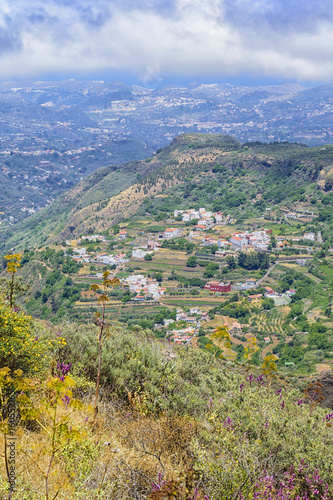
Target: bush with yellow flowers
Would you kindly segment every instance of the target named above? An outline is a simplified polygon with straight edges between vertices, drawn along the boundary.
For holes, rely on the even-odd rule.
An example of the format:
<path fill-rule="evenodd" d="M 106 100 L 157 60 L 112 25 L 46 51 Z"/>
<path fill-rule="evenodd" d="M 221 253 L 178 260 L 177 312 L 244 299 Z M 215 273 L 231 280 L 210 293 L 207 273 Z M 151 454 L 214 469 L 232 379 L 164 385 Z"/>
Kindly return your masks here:
<path fill-rule="evenodd" d="M 64 340 L 59 337 L 53 340 L 47 337 L 40 326 L 29 316 L 16 308 L 13 309 L 6 305 L 0 303 L 0 368 L 7 367 L 14 371 L 18 369 L 22 370 L 25 375 L 37 373 L 44 369 L 49 362 L 49 354 L 55 343 L 58 345 L 64 345 Z"/>

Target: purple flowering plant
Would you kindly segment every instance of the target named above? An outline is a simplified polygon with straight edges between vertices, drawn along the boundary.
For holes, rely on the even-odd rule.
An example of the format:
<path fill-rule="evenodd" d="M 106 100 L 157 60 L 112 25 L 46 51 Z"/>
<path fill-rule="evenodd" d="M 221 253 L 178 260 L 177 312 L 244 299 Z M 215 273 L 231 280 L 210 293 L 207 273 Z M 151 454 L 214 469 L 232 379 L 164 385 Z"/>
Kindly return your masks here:
<path fill-rule="evenodd" d="M 196 462 L 198 468 L 211 486 L 212 497 L 221 500 L 237 498 L 247 500 L 306 500 L 333 499 L 333 484 L 330 465 L 333 461 L 333 413 L 313 405 L 309 416 L 309 405 L 306 395 L 284 383 L 284 388 L 266 385 L 266 375 L 255 376 L 246 374 L 243 380 L 235 379 L 237 390 L 233 392 L 231 384 L 225 388 L 225 398 L 214 398 L 215 410 L 205 413 L 211 427 L 204 435 L 201 442 L 197 443 Z M 300 456 L 305 458 L 300 464 Z"/>

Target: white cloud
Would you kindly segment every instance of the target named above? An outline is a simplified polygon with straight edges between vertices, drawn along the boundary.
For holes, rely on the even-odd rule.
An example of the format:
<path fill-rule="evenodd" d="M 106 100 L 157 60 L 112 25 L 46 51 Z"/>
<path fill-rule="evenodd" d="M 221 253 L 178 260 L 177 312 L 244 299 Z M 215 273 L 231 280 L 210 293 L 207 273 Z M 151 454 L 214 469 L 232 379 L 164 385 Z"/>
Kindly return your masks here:
<path fill-rule="evenodd" d="M 17 44 L 5 44 L 0 36 L 0 58 L 2 79 L 17 77 L 37 77 L 41 74 L 67 73 L 71 74 L 80 73 L 90 75 L 96 72 L 117 70 L 134 72 L 144 77 L 167 73 L 182 75 L 226 75 L 249 74 L 253 76 L 267 76 L 291 79 L 320 81 L 333 79 L 333 58 L 332 54 L 333 26 L 329 21 L 318 21 L 311 31 L 297 29 L 284 32 L 264 21 L 246 24 L 232 20 L 225 9 L 226 4 L 218 0 L 176 0 L 174 6 L 168 10 L 142 6 L 134 7 L 135 3 L 114 3 L 97 0 L 92 4 L 87 1 L 71 2 L 63 0 L 52 1 L 42 4 L 37 0 L 33 0 L 27 9 L 26 2 L 15 1 L 13 7 L 3 3 L 0 24 L 4 31 L 15 25 Z M 243 1 L 237 4 L 246 9 L 247 2 Z"/>

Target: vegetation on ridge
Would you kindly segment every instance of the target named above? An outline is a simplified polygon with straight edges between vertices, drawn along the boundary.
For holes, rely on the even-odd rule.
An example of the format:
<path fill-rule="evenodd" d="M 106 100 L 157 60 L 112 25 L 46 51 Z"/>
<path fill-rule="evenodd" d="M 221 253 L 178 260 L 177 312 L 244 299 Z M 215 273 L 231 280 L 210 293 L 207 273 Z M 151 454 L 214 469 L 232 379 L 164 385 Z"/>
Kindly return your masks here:
<path fill-rule="evenodd" d="M 240 215 L 238 207 L 244 205 L 245 210 L 256 208 L 261 210 L 270 203 L 278 204 L 304 200 L 308 195 L 315 202 L 323 198 L 323 192 L 329 192 L 331 188 L 333 146 L 310 148 L 300 144 L 276 143 L 271 144 L 249 143 L 242 145 L 230 136 L 202 134 L 184 134 L 175 138 L 171 144 L 146 160 L 127 164 L 119 171 L 113 166 L 97 170 L 46 208 L 16 226 L 15 231 L 8 229 L 1 233 L 3 245 L 7 248 L 58 241 L 62 239 L 79 235 L 90 230 L 107 231 L 115 224 L 141 210 L 143 202 L 171 189 L 174 195 L 183 197 L 188 202 L 192 201 L 200 202 L 205 196 L 215 202 L 214 209 L 224 206 Z M 255 201 L 254 208 L 251 201 Z"/>
<path fill-rule="evenodd" d="M 0 448 L 5 451 L 10 432 L 15 432 L 16 442 L 15 468 L 16 478 L 15 490 L 9 494 L 5 468 L 8 459 L 3 455 L 0 491 L 9 498 L 23 500 L 91 498 L 142 499 L 174 498 L 180 500 L 197 498 L 213 500 L 280 498 L 282 493 L 289 499 L 330 499 L 333 493 L 332 426 L 333 414 L 320 407 L 321 387 L 318 382 L 302 392 L 276 373 L 275 356 L 268 356 L 260 368 L 252 366 L 250 361 L 257 347 L 250 348 L 244 365 L 216 357 L 192 347 L 186 349 L 155 338 L 151 331 L 135 327 L 126 330 L 113 322 L 104 325 L 102 352 L 98 340 L 100 325 L 64 322 L 60 327 L 42 326 L 18 309 L 15 297 L 11 308 L 6 296 L 1 298 L 0 347 L 1 351 L 0 380 L 1 409 L 0 414 Z M 99 351 L 101 355 L 99 414 L 94 417 L 91 404 L 96 385 Z M 221 329 L 216 335 L 229 342 L 230 336 Z M 16 416 L 15 425 L 10 421 L 13 410 Z M 15 397 L 16 410 L 9 404 Z M 17 370 L 18 361 L 23 368 Z"/>

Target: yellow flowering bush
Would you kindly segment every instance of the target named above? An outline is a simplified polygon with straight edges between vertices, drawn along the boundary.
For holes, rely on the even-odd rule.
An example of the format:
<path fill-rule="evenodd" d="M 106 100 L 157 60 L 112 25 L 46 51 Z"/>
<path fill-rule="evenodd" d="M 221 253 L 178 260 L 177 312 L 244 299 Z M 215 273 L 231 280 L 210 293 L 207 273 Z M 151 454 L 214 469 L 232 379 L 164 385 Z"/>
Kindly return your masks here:
<path fill-rule="evenodd" d="M 64 340 L 58 336 L 56 339 L 50 339 L 46 337 L 41 328 L 31 317 L 16 308 L 12 309 L 4 303 L 0 304 L 0 368 L 7 367 L 13 370 L 21 369 L 26 375 L 37 373 L 44 369 L 49 361 L 49 353 L 55 344 L 60 345 L 64 345 Z"/>

